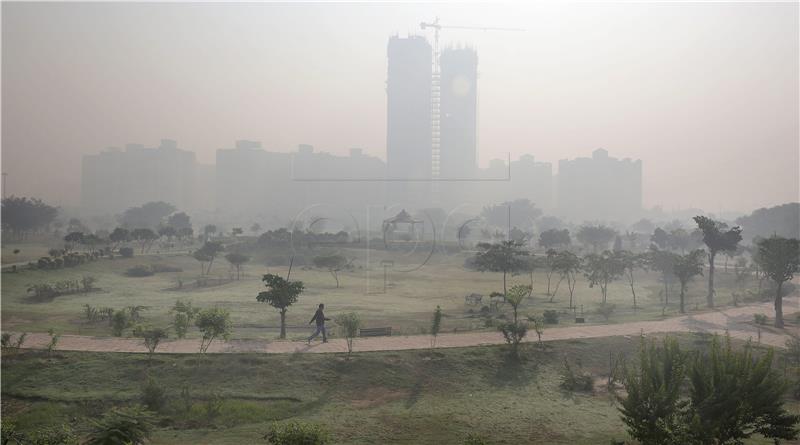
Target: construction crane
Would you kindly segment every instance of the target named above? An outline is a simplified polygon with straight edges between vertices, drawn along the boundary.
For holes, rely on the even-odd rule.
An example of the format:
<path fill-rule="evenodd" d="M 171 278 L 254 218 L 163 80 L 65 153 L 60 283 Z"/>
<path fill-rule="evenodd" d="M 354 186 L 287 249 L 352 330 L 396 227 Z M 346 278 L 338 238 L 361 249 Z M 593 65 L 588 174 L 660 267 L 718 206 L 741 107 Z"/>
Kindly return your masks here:
<path fill-rule="evenodd" d="M 434 186 L 438 186 L 437 181 L 439 177 L 440 165 L 440 111 L 441 89 L 439 37 L 441 29 L 458 29 L 488 31 L 525 31 L 525 29 L 517 28 L 494 27 L 480 26 L 467 26 L 443 25 L 439 23 L 439 17 L 437 17 L 431 22 L 421 22 L 420 26 L 422 30 L 426 30 L 431 27 L 434 31 L 434 41 L 432 83 L 431 113 L 432 145 L 432 176 L 434 179 Z M 433 190 L 433 195 L 438 197 L 438 190 Z"/>

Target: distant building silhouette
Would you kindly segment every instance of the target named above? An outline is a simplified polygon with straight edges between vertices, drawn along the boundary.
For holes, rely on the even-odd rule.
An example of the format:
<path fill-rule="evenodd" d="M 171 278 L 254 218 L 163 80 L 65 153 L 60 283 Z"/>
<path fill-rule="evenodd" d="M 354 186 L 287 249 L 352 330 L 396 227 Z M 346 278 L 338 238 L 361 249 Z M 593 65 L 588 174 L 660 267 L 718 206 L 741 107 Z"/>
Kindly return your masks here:
<path fill-rule="evenodd" d="M 636 217 L 642 210 L 642 160 L 620 159 L 609 157 L 607 150 L 597 149 L 592 154 L 592 158 L 579 158 L 559 161 L 559 166 L 557 182 L 558 212 L 560 216 L 577 221 L 586 220 L 611 220 L 624 221 Z"/>
<path fill-rule="evenodd" d="M 158 148 L 146 148 L 140 144 L 127 144 L 124 150 L 112 147 L 96 155 L 84 155 L 82 161 L 81 184 L 81 196 L 82 208 L 89 213 L 115 213 L 151 201 L 164 201 L 181 208 L 193 208 L 197 205 L 194 200 L 194 189 L 196 185 L 196 168 L 195 153 L 177 148 L 177 141 L 164 139 Z"/>
<path fill-rule="evenodd" d="M 432 67 L 432 48 L 425 38 L 420 36 L 411 36 L 404 38 L 393 36 L 388 41 L 387 100 L 387 141 L 386 145 L 387 165 L 387 177 L 394 182 L 387 182 L 388 199 L 399 204 L 412 203 L 418 207 L 430 199 L 431 184 L 425 181 L 431 179 L 432 139 L 431 117 Z M 413 180 L 406 183 L 402 180 Z"/>
<path fill-rule="evenodd" d="M 223 214 L 228 218 L 242 218 L 262 215 L 289 221 L 310 207 L 317 207 L 316 213 L 330 214 L 339 211 L 359 213 L 369 204 L 382 205 L 384 201 L 384 192 L 381 186 L 386 174 L 386 164 L 376 157 L 365 155 L 361 149 L 352 148 L 349 156 L 337 156 L 327 153 L 315 151 L 313 146 L 301 143 L 295 153 L 268 152 L 262 149 L 260 143 L 251 141 L 237 141 L 235 148 L 217 150 L 216 200 L 218 213 Z M 376 182 L 363 182 L 359 180 L 371 180 Z"/>

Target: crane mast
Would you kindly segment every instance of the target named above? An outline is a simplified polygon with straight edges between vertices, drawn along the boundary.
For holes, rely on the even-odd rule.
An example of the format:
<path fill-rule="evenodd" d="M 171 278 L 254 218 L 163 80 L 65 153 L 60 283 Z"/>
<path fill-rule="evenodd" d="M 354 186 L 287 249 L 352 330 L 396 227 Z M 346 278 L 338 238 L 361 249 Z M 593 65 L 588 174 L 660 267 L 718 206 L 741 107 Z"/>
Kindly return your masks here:
<path fill-rule="evenodd" d="M 431 22 L 421 22 L 420 26 L 423 31 L 431 27 L 434 31 L 434 40 L 432 68 L 431 91 L 431 133 L 432 139 L 431 148 L 432 152 L 431 165 L 431 175 L 433 179 L 433 187 L 432 194 L 435 201 L 438 200 L 439 195 L 438 190 L 438 180 L 440 175 L 441 143 L 441 83 L 439 38 L 441 29 L 462 29 L 488 31 L 524 31 L 524 29 L 516 28 L 489 27 L 479 26 L 465 26 L 443 25 L 439 23 L 439 17 L 437 17 Z"/>

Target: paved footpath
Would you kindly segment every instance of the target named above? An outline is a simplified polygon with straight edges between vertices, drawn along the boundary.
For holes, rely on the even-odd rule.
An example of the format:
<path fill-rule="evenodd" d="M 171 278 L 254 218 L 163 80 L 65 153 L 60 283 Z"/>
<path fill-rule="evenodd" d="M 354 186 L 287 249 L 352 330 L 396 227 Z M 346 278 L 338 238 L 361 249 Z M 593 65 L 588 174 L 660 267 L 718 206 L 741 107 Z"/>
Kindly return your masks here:
<path fill-rule="evenodd" d="M 758 330 L 752 323 L 754 313 L 773 314 L 773 303 L 757 304 L 658 320 L 615 324 L 556 327 L 545 328 L 542 340 L 547 341 L 618 336 L 636 336 L 642 333 L 646 334 L 674 332 L 730 333 L 731 337 L 745 340 L 758 338 Z M 315 341 L 310 347 L 304 342 L 255 339 L 239 339 L 227 341 L 214 341 L 207 352 L 218 353 L 325 353 L 346 352 L 346 341 L 337 337 L 324 344 Z M 57 350 L 107 352 L 146 352 L 143 340 L 135 338 L 100 337 L 72 335 L 62 335 L 58 343 Z M 357 338 L 354 342 L 354 351 L 387 351 L 425 349 L 430 347 L 430 335 Z M 505 341 L 499 332 L 480 332 L 453 334 L 439 334 L 436 348 L 464 347 L 501 344 Z M 794 328 L 781 330 L 764 326 L 761 335 L 761 344 L 783 348 L 790 335 L 800 335 L 800 329 Z M 157 353 L 196 353 L 199 349 L 199 339 L 165 340 L 158 346 Z M 47 333 L 28 333 L 24 348 L 44 348 L 50 341 Z M 800 296 L 783 298 L 784 313 L 790 314 L 800 309 Z M 526 342 L 536 342 L 535 332 L 529 332 Z"/>

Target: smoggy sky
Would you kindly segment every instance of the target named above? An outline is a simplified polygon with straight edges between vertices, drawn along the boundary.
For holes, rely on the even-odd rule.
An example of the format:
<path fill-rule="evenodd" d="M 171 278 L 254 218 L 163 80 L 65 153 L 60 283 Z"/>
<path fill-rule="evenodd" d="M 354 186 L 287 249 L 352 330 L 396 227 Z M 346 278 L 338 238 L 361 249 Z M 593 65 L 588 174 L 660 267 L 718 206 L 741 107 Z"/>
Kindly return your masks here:
<path fill-rule="evenodd" d="M 299 143 L 311 143 L 319 150 L 345 154 L 350 147 L 363 147 L 366 152 L 385 159 L 386 47 L 390 34 L 422 33 L 418 22 L 440 16 L 443 24 L 526 28 L 525 32 L 442 30 L 442 42 L 474 45 L 479 54 L 479 155 L 481 166 L 493 158 L 530 153 L 556 167 L 559 159 L 587 156 L 598 147 L 609 149 L 611 156 L 641 158 L 644 162 L 644 206 L 663 205 L 666 210 L 699 206 L 709 211 L 744 210 L 798 200 L 798 53 L 798 4 L 692 4 L 592 4 L 540 5 L 304 4 L 2 3 L 2 170 L 8 173 L 8 194 L 38 196 L 67 206 L 79 203 L 80 155 L 131 142 L 155 146 L 161 138 L 177 139 L 180 147 L 196 151 L 199 162 L 214 163 L 215 149 L 231 147 L 236 139 L 260 139 L 267 150 L 290 151 Z"/>

